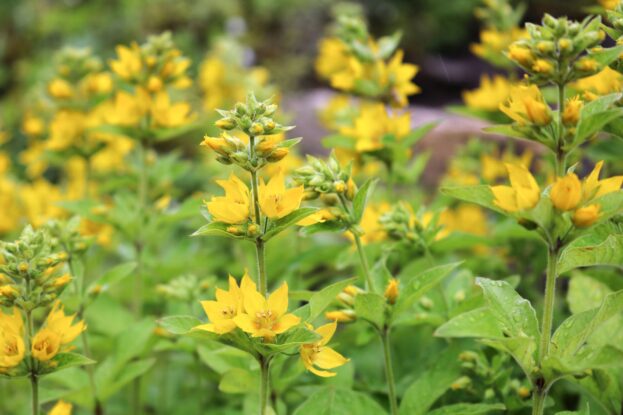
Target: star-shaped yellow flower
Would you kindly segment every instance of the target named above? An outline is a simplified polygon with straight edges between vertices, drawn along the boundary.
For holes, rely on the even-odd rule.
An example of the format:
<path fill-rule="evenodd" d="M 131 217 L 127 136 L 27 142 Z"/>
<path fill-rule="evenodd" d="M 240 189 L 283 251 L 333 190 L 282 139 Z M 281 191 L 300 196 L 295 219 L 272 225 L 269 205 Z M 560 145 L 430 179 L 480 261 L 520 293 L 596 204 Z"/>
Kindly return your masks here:
<path fill-rule="evenodd" d="M 250 220 L 250 210 L 251 202 L 249 189 L 238 177 L 233 174 L 226 180 L 216 180 L 217 184 L 225 190 L 225 196 L 212 197 L 210 201 L 205 203 L 209 212 L 216 221 L 232 224 L 240 224 Z"/>
<path fill-rule="evenodd" d="M 511 186 L 494 186 L 490 187 L 495 198 L 493 204 L 508 212 L 514 212 L 526 210 L 534 208 L 540 199 L 540 188 L 536 181 L 528 169 L 524 165 L 506 164 L 511 184 Z"/>
<path fill-rule="evenodd" d="M 237 326 L 254 337 L 262 337 L 267 341 L 272 341 L 277 334 L 283 333 L 300 323 L 300 318 L 292 314 L 287 313 L 288 301 L 288 288 L 287 283 L 284 283 L 266 299 L 256 289 L 254 285 L 247 284 L 241 287 L 244 309 L 244 313 L 239 314 L 233 319 Z"/>
<path fill-rule="evenodd" d="M 304 191 L 304 186 L 299 186 L 292 188 L 286 189 L 283 170 L 279 170 L 266 185 L 263 181 L 260 183 L 259 196 L 259 203 L 262 211 L 269 219 L 278 219 L 283 217 L 298 209 L 302 200 Z"/>
<path fill-rule="evenodd" d="M 300 357 L 306 369 L 318 376 L 325 377 L 333 377 L 337 373 L 322 369 L 332 369 L 346 364 L 349 360 L 330 347 L 326 346 L 334 335 L 337 325 L 337 320 L 322 326 L 314 330 L 321 336 L 321 340 L 315 343 L 305 344 L 300 347 Z"/>

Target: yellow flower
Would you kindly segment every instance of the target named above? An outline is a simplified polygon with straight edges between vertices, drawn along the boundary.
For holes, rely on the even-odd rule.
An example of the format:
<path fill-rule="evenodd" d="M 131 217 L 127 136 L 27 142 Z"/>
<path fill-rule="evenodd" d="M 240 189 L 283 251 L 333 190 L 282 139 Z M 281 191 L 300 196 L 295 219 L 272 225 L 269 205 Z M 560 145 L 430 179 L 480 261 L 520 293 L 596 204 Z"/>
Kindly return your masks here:
<path fill-rule="evenodd" d="M 118 45 L 116 48 L 118 59 L 109 61 L 111 69 L 119 76 L 125 80 L 129 80 L 139 75 L 143 67 L 140 48 L 137 43 L 133 42 L 129 47 L 122 45 Z"/>
<path fill-rule="evenodd" d="M 206 202 L 206 207 L 216 221 L 231 224 L 240 224 L 249 220 L 250 216 L 250 210 L 251 202 L 249 189 L 238 177 L 232 174 L 227 180 L 216 180 L 217 184 L 225 190 L 225 196 L 211 198 L 210 202 Z"/>
<path fill-rule="evenodd" d="M 25 346 L 23 338 L 23 322 L 22 317 L 18 309 L 14 308 L 12 314 L 4 314 L 0 309 L 0 374 L 18 365 L 23 360 L 25 353 Z"/>
<path fill-rule="evenodd" d="M 45 126 L 44 121 L 40 118 L 29 112 L 27 112 L 24 117 L 22 121 L 22 130 L 26 135 L 31 136 L 38 136 L 42 134 L 45 130 Z"/>
<path fill-rule="evenodd" d="M 326 38 L 321 40 L 319 47 L 319 53 L 315 63 L 315 69 L 319 76 L 325 79 L 331 79 L 331 77 L 345 70 L 349 65 L 349 54 L 346 46 L 339 38 Z"/>
<path fill-rule="evenodd" d="M 59 400 L 52 409 L 48 413 L 48 415 L 71 415 L 72 413 L 72 405 L 69 403 L 62 400 Z"/>
<path fill-rule="evenodd" d="M 536 85 L 530 85 L 528 86 L 521 85 L 511 88 L 510 99 L 504 104 L 500 105 L 500 110 L 520 125 L 535 124 L 541 126 L 548 125 L 551 121 L 551 110 L 544 100 L 539 89 Z"/>
<path fill-rule="evenodd" d="M 579 120 L 581 111 L 583 107 L 583 102 L 578 95 L 574 97 L 569 99 L 568 99 L 565 106 L 562 117 L 564 124 L 568 126 L 572 126 L 577 124 Z"/>
<path fill-rule="evenodd" d="M 333 369 L 346 364 L 349 360 L 331 348 L 326 346 L 334 335 L 337 325 L 337 321 L 319 327 L 314 331 L 321 336 L 321 340 L 315 343 L 309 344 L 305 344 L 300 347 L 300 357 L 306 369 L 318 376 L 323 377 L 333 377 L 337 373 L 326 370 L 319 369 Z"/>
<path fill-rule="evenodd" d="M 347 136 L 352 137 L 356 140 L 355 147 L 356 151 L 361 153 L 379 150 L 384 147 L 383 141 L 387 135 L 391 135 L 398 141 L 409 133 L 411 123 L 410 114 L 406 113 L 398 115 L 389 114 L 387 110 L 383 104 L 364 105 L 359 115 L 354 121 L 352 127 L 344 127 L 340 129 L 340 133 Z"/>
<path fill-rule="evenodd" d="M 64 312 L 63 307 L 59 301 L 56 301 L 45 322 L 45 327 L 38 331 L 32 341 L 31 351 L 33 356 L 38 360 L 43 361 L 48 361 L 53 358 L 62 351 L 61 347 L 75 340 L 86 328 L 84 321 L 80 321 L 75 324 L 73 322 L 75 315 L 66 316 Z"/>
<path fill-rule="evenodd" d="M 386 72 L 383 74 L 390 86 L 390 95 L 392 104 L 399 107 L 405 107 L 408 103 L 407 97 L 415 94 L 419 92 L 420 88 L 411 81 L 417 73 L 419 69 L 417 65 L 402 63 L 404 52 L 399 49 L 390 60 L 386 67 Z"/>
<path fill-rule="evenodd" d="M 604 161 L 599 161 L 595 166 L 593 170 L 585 180 L 582 185 L 582 201 L 585 203 L 589 201 L 600 197 L 610 193 L 618 191 L 623 183 L 623 176 L 615 176 L 610 178 L 599 180 L 599 175 Z"/>
<path fill-rule="evenodd" d="M 259 203 L 262 211 L 269 219 L 279 219 L 298 209 L 302 200 L 304 191 L 304 186 L 299 186 L 292 188 L 286 189 L 284 173 L 281 169 L 271 178 L 267 184 L 261 181 L 259 191 Z"/>
<path fill-rule="evenodd" d="M 391 206 L 387 203 L 383 203 L 379 204 L 368 204 L 365 209 L 361 221 L 360 226 L 365 233 L 360 237 L 361 241 L 364 245 L 370 243 L 378 242 L 387 239 L 387 234 L 383 229 L 379 222 L 379 218 L 386 212 L 390 210 Z M 345 234 L 348 239 L 354 240 L 350 232 L 346 232 Z"/>
<path fill-rule="evenodd" d="M 241 287 L 243 300 L 244 312 L 237 315 L 234 319 L 235 324 L 241 329 L 255 337 L 262 337 L 267 341 L 272 341 L 277 334 L 281 334 L 300 323 L 300 318 L 292 314 L 287 313 L 288 301 L 288 285 L 284 282 L 281 286 L 266 299 L 257 291 L 254 285 L 249 284 Z"/>
<path fill-rule="evenodd" d="M 189 104 L 185 102 L 171 103 L 168 92 L 162 91 L 155 96 L 151 105 L 151 115 L 154 126 L 159 127 L 172 128 L 182 126 L 191 122 L 194 118 L 191 112 L 191 108 Z"/>
<path fill-rule="evenodd" d="M 599 69 L 599 65 L 597 61 L 591 58 L 583 57 L 585 58 L 582 58 L 576 62 L 576 67 L 580 70 L 586 72 L 595 72 Z"/>
<path fill-rule="evenodd" d="M 575 226 L 581 228 L 588 227 L 595 223 L 599 218 L 600 214 L 600 205 L 596 204 L 590 204 L 590 205 L 583 207 L 577 209 L 574 213 L 572 220 Z"/>
<path fill-rule="evenodd" d="M 599 0 L 599 4 L 604 8 L 609 10 L 613 10 L 620 2 L 620 0 Z"/>
<path fill-rule="evenodd" d="M 585 95 L 590 94 L 605 95 L 611 93 L 620 91 L 623 86 L 623 75 L 616 71 L 606 66 L 603 70 L 596 74 L 591 76 L 582 78 L 572 84 L 573 88 L 583 92 Z"/>
<path fill-rule="evenodd" d="M 48 92 L 53 98 L 60 99 L 70 99 L 73 95 L 73 89 L 71 85 L 64 79 L 57 78 L 53 80 L 48 84 Z"/>
<path fill-rule="evenodd" d="M 389 304 L 395 304 L 397 298 L 399 293 L 399 282 L 396 278 L 392 278 L 389 282 L 385 290 L 384 295 L 384 296 L 387 300 Z"/>
<path fill-rule="evenodd" d="M 217 288 L 215 293 L 216 297 L 216 301 L 202 301 L 201 304 L 210 322 L 209 324 L 205 324 L 194 327 L 193 330 L 203 330 L 219 334 L 225 334 L 237 328 L 234 318 L 243 311 L 243 302 L 242 289 L 247 290 L 256 291 L 256 286 L 245 271 L 240 288 L 233 276 L 229 275 L 229 290 L 227 291 Z"/>
<path fill-rule="evenodd" d="M 312 214 L 297 222 L 297 226 L 309 226 L 318 223 L 322 223 L 333 220 L 337 217 L 333 214 L 330 210 L 325 208 L 318 211 Z"/>
<path fill-rule="evenodd" d="M 0 287 L 0 297 L 11 297 L 9 298 L 15 297 L 18 293 L 14 286 L 8 285 L 3 285 L 1 286 Z"/>
<path fill-rule="evenodd" d="M 481 109 L 489 111 L 497 111 L 502 103 L 506 101 L 510 93 L 511 87 L 512 85 L 510 81 L 501 75 L 496 75 L 492 78 L 485 74 L 481 76 L 480 85 L 477 89 L 463 92 L 463 100 L 468 107 L 476 109 Z"/>
<path fill-rule="evenodd" d="M 55 357 L 59 353 L 61 344 L 59 334 L 47 328 L 43 328 L 35 335 L 32 341 L 31 352 L 33 357 L 42 362 L 48 361 Z"/>
<path fill-rule="evenodd" d="M 495 199 L 493 204 L 508 212 L 515 212 L 534 208 L 540 199 L 540 189 L 536 181 L 530 172 L 525 166 L 520 165 L 506 164 L 511 184 L 511 186 L 494 186 L 490 187 Z"/>
<path fill-rule="evenodd" d="M 581 200 L 582 196 L 582 186 L 576 174 L 570 173 L 561 178 L 558 178 L 552 187 L 550 193 L 550 198 L 555 208 L 562 211 L 567 211 L 572 210 L 577 207 Z"/>

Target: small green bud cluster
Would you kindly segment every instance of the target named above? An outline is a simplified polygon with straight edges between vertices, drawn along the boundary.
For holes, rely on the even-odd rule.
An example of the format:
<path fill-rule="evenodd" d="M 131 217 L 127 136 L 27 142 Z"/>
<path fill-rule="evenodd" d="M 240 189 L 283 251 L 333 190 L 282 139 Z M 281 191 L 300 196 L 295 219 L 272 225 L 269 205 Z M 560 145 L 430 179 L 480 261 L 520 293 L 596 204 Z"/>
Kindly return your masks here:
<path fill-rule="evenodd" d="M 60 250 L 51 237 L 47 229 L 34 230 L 29 226 L 24 229 L 18 241 L 12 242 L 1 242 L 0 251 L 4 262 L 0 266 L 0 305 L 6 307 L 16 306 L 24 310 L 32 310 L 39 307 L 44 307 L 52 303 L 67 284 L 72 280 L 68 274 L 61 275 L 62 266 L 68 259 L 67 253 Z"/>
<path fill-rule="evenodd" d="M 59 76 L 73 84 L 77 83 L 89 74 L 101 71 L 103 67 L 101 59 L 93 54 L 90 48 L 83 48 L 65 47 L 55 57 L 55 69 Z"/>
<path fill-rule="evenodd" d="M 218 128 L 229 131 L 229 130 L 238 129 L 252 137 L 277 134 L 294 128 L 289 126 L 284 126 L 276 122 L 273 117 L 279 107 L 275 104 L 272 104 L 270 99 L 263 101 L 258 101 L 253 93 L 248 95 L 245 103 L 238 102 L 232 110 L 216 110 L 223 117 L 215 123 Z"/>
<path fill-rule="evenodd" d="M 322 196 L 324 200 L 329 201 L 331 195 L 344 195 L 348 200 L 352 200 L 357 191 L 357 187 L 352 179 L 352 165 L 350 164 L 344 168 L 340 165 L 334 153 L 332 153 L 326 162 L 311 156 L 307 156 L 308 163 L 304 166 L 296 170 L 294 174 L 294 180 L 304 185 L 306 190 L 305 197 L 308 200 L 312 200 Z"/>
<path fill-rule="evenodd" d="M 584 77 L 592 75 L 603 69 L 604 65 L 600 56 L 604 50 L 600 45 L 606 35 L 601 29 L 601 19 L 597 17 L 579 22 L 569 20 L 565 17 L 556 18 L 546 13 L 540 25 L 528 23 L 526 27 L 529 37 L 513 43 L 509 48 L 507 56 L 514 62 L 528 73 L 532 82 L 541 84 L 550 83 L 562 85 Z"/>
<path fill-rule="evenodd" d="M 156 292 L 163 297 L 168 299 L 186 303 L 194 303 L 198 298 L 202 298 L 204 294 L 206 294 L 210 285 L 207 280 L 201 280 L 195 275 L 183 275 L 173 279 L 167 283 L 157 285 Z"/>

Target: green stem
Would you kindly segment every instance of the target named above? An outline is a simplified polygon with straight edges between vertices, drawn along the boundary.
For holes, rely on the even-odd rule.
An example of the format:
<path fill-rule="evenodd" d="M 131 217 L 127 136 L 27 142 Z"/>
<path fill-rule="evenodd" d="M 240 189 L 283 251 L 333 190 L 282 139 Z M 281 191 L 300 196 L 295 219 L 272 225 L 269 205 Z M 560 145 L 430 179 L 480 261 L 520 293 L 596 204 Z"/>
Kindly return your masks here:
<path fill-rule="evenodd" d="M 265 297 L 267 294 L 267 281 L 265 265 L 265 243 L 261 238 L 261 234 L 256 239 L 256 256 L 258 281 L 257 282 L 261 292 Z M 255 221 L 259 232 L 261 233 L 262 226 L 261 222 L 262 220 L 259 202 L 259 184 L 256 170 L 251 170 L 251 183 Z M 249 154 L 252 165 L 256 161 L 255 148 L 255 137 L 250 135 Z"/>
<path fill-rule="evenodd" d="M 260 385 L 259 396 L 260 406 L 259 415 L 265 415 L 268 413 L 269 401 L 269 392 L 270 388 L 269 381 L 269 376 L 270 360 L 264 356 L 260 356 L 259 360 L 260 368 Z"/>
<path fill-rule="evenodd" d="M 30 366 L 30 372 L 29 376 L 31 384 L 31 388 L 32 396 L 31 400 L 32 406 L 32 415 L 39 415 L 38 382 L 38 374 L 36 368 L 36 359 L 31 355 L 29 360 Z M 27 334 L 26 350 L 31 350 L 32 339 L 34 334 L 33 326 L 32 311 L 30 309 L 25 312 L 26 320 Z M 26 282 L 28 295 L 30 295 L 30 279 Z"/>
<path fill-rule="evenodd" d="M 555 157 L 555 171 L 557 176 L 561 177 L 565 175 L 566 167 L 566 161 L 567 155 L 564 148 L 565 140 L 565 128 L 563 120 L 563 114 L 565 107 L 565 84 L 558 84 L 558 112 L 559 133 Z"/>
<path fill-rule="evenodd" d="M 32 394 L 32 415 L 39 415 L 39 410 L 38 387 L 38 379 L 37 374 L 33 373 L 31 373 L 30 378 L 31 382 Z"/>
<path fill-rule="evenodd" d="M 374 291 L 374 287 L 371 276 L 369 271 L 369 267 L 366 255 L 362 245 L 360 237 L 356 233 L 351 231 L 352 236 L 353 235 L 359 256 L 360 260 L 361 267 L 365 278 L 366 288 L 369 291 Z"/>
<path fill-rule="evenodd" d="M 557 266 L 559 250 L 556 246 L 550 246 L 548 250 L 548 260 L 546 274 L 546 282 L 544 303 L 542 320 L 541 339 L 539 347 L 538 362 L 540 368 L 548 354 L 551 341 L 551 335 L 553 323 L 557 274 Z M 544 410 L 544 405 L 547 395 L 549 387 L 543 378 L 539 378 L 534 385 L 533 400 L 533 415 L 542 415 Z"/>
<path fill-rule="evenodd" d="M 388 395 L 390 406 L 390 411 L 391 415 L 398 415 L 398 407 L 395 386 L 395 382 L 391 355 L 390 334 L 389 328 L 384 328 L 380 335 L 383 346 L 386 379 L 388 386 Z"/>

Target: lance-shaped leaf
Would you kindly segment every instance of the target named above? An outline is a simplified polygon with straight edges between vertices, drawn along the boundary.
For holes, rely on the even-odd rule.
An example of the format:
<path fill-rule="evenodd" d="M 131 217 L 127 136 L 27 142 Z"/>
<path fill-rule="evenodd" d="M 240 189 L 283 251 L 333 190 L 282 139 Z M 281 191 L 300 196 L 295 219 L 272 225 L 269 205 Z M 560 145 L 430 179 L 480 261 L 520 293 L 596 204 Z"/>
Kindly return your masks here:
<path fill-rule="evenodd" d="M 453 318 L 436 329 L 435 336 L 442 337 L 469 338 L 483 338 L 498 339 L 504 337 L 497 320 L 488 307 L 482 307 L 461 314 Z"/>
<path fill-rule="evenodd" d="M 354 284 L 357 280 L 356 276 L 346 280 L 337 282 L 328 286 L 313 294 L 310 299 L 308 304 L 309 306 L 309 314 L 307 317 L 307 321 L 312 321 L 322 313 L 335 299 L 342 290 L 349 285 Z"/>
<path fill-rule="evenodd" d="M 180 315 L 178 316 L 171 316 L 165 317 L 159 320 L 159 325 L 166 330 L 173 334 L 179 335 L 183 335 L 188 333 L 195 327 L 203 323 L 197 318 L 193 316 L 185 315 Z"/>
<path fill-rule="evenodd" d="M 235 239 L 249 239 L 245 234 L 238 235 L 228 232 L 227 229 L 236 225 L 231 225 L 221 222 L 213 222 L 208 224 L 204 225 L 192 234 L 191 236 L 218 236 L 230 238 Z"/>
<path fill-rule="evenodd" d="M 315 208 L 304 207 L 306 208 L 300 208 L 281 218 L 273 222 L 268 230 L 261 239 L 267 241 L 281 232 L 294 225 L 301 220 L 314 213 L 318 210 Z"/>
<path fill-rule="evenodd" d="M 480 341 L 484 344 L 506 353 L 510 354 L 519 365 L 524 372 L 526 376 L 530 378 L 533 374 L 536 366 L 536 361 L 535 356 L 537 349 L 537 344 L 535 340 L 529 337 L 508 337 L 510 338 L 496 339 L 481 339 Z"/>
<path fill-rule="evenodd" d="M 321 388 L 311 395 L 294 411 L 293 415 L 358 415 L 362 414 L 371 415 L 386 415 L 386 411 L 373 399 L 363 393 L 336 386 L 328 386 Z"/>
<path fill-rule="evenodd" d="M 296 327 L 289 330 L 282 334 L 277 336 L 276 343 L 265 343 L 261 346 L 273 351 L 280 352 L 284 352 L 304 344 L 314 343 L 321 340 L 321 335 L 304 327 Z"/>
<path fill-rule="evenodd" d="M 494 204 L 494 196 L 489 185 L 476 185 L 474 186 L 446 186 L 441 188 L 441 193 L 448 196 L 467 202 L 474 203 L 503 214 L 507 214 Z"/>
<path fill-rule="evenodd" d="M 355 302 L 354 306 L 357 317 L 366 320 L 379 329 L 383 327 L 385 323 L 385 311 L 386 301 L 384 297 L 375 293 L 360 293 L 355 296 Z"/>
<path fill-rule="evenodd" d="M 376 183 L 376 179 L 368 179 L 364 184 L 357 192 L 354 198 L 353 202 L 354 218 L 357 224 L 360 222 L 366 207 L 368 199 Z"/>
<path fill-rule="evenodd" d="M 504 411 L 507 408 L 502 404 L 480 404 L 460 403 L 442 407 L 428 412 L 428 415 L 481 415 L 488 414 L 492 412 Z"/>
<path fill-rule="evenodd" d="M 97 362 L 85 356 L 75 353 L 59 353 L 52 359 L 53 365 L 48 365 L 47 368 L 42 371 L 41 374 L 49 373 L 58 371 L 72 367 L 79 366 L 91 365 Z"/>
<path fill-rule="evenodd" d="M 544 360 L 542 364 L 542 369 L 547 379 L 554 379 L 568 375 L 581 374 L 590 369 L 606 369 L 617 366 L 623 366 L 623 351 L 611 345 L 607 345 L 597 348 L 587 346 L 571 357 L 562 357 L 555 355 L 548 355 Z"/>

